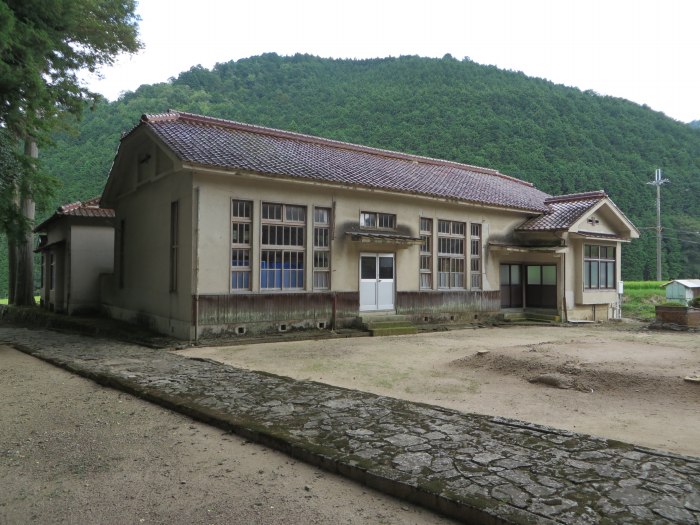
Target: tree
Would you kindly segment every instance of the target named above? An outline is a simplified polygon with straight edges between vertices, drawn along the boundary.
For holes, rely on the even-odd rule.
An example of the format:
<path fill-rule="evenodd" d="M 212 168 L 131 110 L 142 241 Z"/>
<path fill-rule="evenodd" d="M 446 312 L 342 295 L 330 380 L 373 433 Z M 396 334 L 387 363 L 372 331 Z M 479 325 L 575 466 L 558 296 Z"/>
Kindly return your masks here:
<path fill-rule="evenodd" d="M 135 12 L 135 0 L 0 0 L 0 128 L 10 137 L 0 143 L 0 157 L 16 156 L 17 161 L 12 168 L 9 164 L 0 171 L 1 209 L 5 211 L 0 227 L 7 236 L 10 255 L 10 275 L 16 282 L 9 282 L 13 304 L 33 304 L 31 260 L 32 236 L 27 234 L 33 222 L 34 197 L 37 187 L 36 146 L 46 140 L 47 134 L 56 124 L 60 116 L 67 113 L 79 116 L 89 100 L 96 100 L 98 96 L 86 87 L 79 77 L 82 71 L 96 72 L 103 66 L 112 64 L 117 54 L 136 52 L 141 46 L 137 38 L 138 18 Z M 24 141 L 24 149 L 18 151 L 18 141 Z"/>

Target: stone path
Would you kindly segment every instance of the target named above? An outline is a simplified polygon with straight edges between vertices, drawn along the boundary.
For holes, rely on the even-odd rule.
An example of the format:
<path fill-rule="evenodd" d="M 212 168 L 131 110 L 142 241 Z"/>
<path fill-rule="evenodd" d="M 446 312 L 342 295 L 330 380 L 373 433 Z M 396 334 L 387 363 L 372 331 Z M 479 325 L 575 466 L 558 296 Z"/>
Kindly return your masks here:
<path fill-rule="evenodd" d="M 0 326 L 0 341 L 109 386 L 116 387 L 270 446 L 393 495 L 415 502 L 469 523 L 492 524 L 633 524 L 674 523 L 700 525 L 700 458 L 673 455 L 612 441 L 512 420 L 459 413 L 455 411 L 321 384 L 239 369 L 206 360 L 189 359 L 168 352 L 83 336 Z"/>

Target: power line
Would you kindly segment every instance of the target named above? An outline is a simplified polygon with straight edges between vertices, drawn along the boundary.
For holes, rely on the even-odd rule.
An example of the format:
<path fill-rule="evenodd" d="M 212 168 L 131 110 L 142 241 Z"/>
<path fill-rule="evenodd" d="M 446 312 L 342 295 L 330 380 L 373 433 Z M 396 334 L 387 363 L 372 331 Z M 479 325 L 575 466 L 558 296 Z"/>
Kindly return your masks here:
<path fill-rule="evenodd" d="M 678 229 L 670 228 L 664 228 L 664 230 L 668 230 L 678 232 L 687 234 L 691 234 L 700 236 L 700 231 L 691 231 Z"/>
<path fill-rule="evenodd" d="M 700 237 L 700 231 L 695 231 L 683 230 L 674 228 L 666 227 L 662 227 L 662 230 L 667 231 L 671 231 L 689 234 L 699 235 Z M 654 226 L 650 226 L 648 227 L 639 227 L 636 229 L 643 230 L 654 230 L 658 227 Z"/>
<path fill-rule="evenodd" d="M 700 244 L 700 241 L 692 241 L 676 237 L 672 237 L 667 236 L 664 238 L 668 239 L 675 240 L 685 243 L 694 244 Z"/>

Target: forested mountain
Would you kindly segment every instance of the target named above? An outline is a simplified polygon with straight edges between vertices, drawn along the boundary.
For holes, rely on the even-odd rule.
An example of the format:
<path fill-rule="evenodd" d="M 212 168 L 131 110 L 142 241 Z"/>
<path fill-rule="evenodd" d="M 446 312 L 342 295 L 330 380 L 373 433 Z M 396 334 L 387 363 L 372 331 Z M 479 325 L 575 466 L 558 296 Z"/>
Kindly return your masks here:
<path fill-rule="evenodd" d="M 662 188 L 663 225 L 667 228 L 664 249 L 664 277 L 700 277 L 700 159 L 700 130 L 628 101 L 572 88 L 466 60 L 407 57 L 365 60 L 333 60 L 304 55 L 289 57 L 270 54 L 216 65 L 212 70 L 197 66 L 164 84 L 144 85 L 111 103 L 102 102 L 79 123 L 55 135 L 53 145 L 40 151 L 43 169 L 64 181 L 55 205 L 100 194 L 122 133 L 135 125 L 141 114 L 160 112 L 170 108 L 285 129 L 356 143 L 490 167 L 531 182 L 548 193 L 559 194 L 604 189 L 642 231 L 642 238 L 623 248 L 623 279 L 649 279 L 655 276 L 655 235 L 649 228 L 655 226 L 655 190 L 645 183 L 653 179 L 654 169 L 660 166 L 671 183 Z"/>

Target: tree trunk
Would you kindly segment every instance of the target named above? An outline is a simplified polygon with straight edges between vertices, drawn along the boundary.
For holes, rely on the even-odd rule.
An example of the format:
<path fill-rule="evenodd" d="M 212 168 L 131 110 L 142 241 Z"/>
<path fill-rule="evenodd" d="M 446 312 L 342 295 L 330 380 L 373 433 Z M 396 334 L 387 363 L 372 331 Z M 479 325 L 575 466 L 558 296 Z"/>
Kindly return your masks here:
<path fill-rule="evenodd" d="M 17 257 L 15 287 L 14 300 L 14 304 L 20 306 L 35 306 L 34 294 L 33 259 L 34 237 L 33 229 L 35 214 L 35 205 L 29 190 L 25 195 L 20 195 L 21 203 L 21 212 L 27 223 L 28 229 L 22 238 L 17 241 Z M 38 157 L 38 151 L 34 137 L 27 137 L 25 140 L 25 155 L 34 159 Z"/>
<path fill-rule="evenodd" d="M 8 255 L 8 304 L 15 304 L 15 288 L 17 264 L 17 245 L 14 239 L 12 239 L 9 234 L 7 237 Z"/>
<path fill-rule="evenodd" d="M 12 305 L 15 304 L 15 291 L 17 275 L 17 240 L 13 231 L 9 230 L 6 233 L 8 252 L 8 304 Z M 19 200 L 19 186 L 17 180 L 14 181 L 11 198 L 13 208 L 19 212 L 20 203 Z"/>

